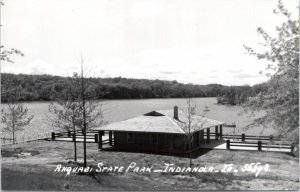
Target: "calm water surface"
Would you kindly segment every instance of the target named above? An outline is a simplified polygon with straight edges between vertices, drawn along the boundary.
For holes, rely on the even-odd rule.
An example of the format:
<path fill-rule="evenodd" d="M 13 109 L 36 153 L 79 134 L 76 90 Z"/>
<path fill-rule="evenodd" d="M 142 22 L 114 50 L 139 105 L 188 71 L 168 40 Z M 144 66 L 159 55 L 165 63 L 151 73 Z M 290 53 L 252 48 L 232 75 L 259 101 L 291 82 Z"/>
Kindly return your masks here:
<path fill-rule="evenodd" d="M 104 115 L 104 118 L 108 123 L 118 121 L 124 120 L 155 110 L 172 109 L 175 104 L 181 108 L 186 107 L 186 99 L 179 98 L 181 99 L 142 99 L 120 100 L 107 100 L 105 105 L 107 109 Z M 205 116 L 211 118 L 218 120 L 223 121 L 229 124 L 234 123 L 237 125 L 236 133 L 240 134 L 244 132 L 248 134 L 259 135 L 268 135 L 274 133 L 274 130 L 270 128 L 263 128 L 262 126 L 247 130 L 242 129 L 251 122 L 252 122 L 252 118 L 249 118 L 247 114 L 243 113 L 242 107 L 236 106 L 218 105 L 216 98 L 195 98 L 194 101 L 197 107 L 197 113 L 202 114 L 204 109 L 207 108 L 209 109 Z M 31 124 L 25 128 L 25 130 L 18 133 L 18 140 L 23 138 L 21 137 L 35 136 L 43 133 L 50 132 L 57 129 L 46 122 L 45 117 L 46 112 L 47 114 L 49 102 L 29 102 L 23 104 L 29 109 L 29 113 L 34 115 L 34 119 L 33 119 Z M 224 133 L 233 133 L 233 128 L 225 128 Z M 3 107 L 5 108 L 5 104 Z"/>

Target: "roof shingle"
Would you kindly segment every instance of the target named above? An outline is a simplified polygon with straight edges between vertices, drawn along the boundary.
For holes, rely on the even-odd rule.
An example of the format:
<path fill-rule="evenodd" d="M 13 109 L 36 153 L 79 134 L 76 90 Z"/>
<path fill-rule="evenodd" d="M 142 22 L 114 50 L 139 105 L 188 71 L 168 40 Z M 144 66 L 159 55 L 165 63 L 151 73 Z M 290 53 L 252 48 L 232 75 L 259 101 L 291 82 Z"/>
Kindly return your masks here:
<path fill-rule="evenodd" d="M 146 114 L 135 117 L 127 120 L 116 122 L 106 125 L 102 127 L 96 128 L 93 130 L 112 131 L 118 131 L 139 132 L 165 133 L 185 134 L 187 118 L 184 112 L 180 110 L 178 111 L 179 115 L 179 120 L 173 119 L 173 110 L 161 110 L 159 111 L 153 111 Z M 224 122 L 219 121 L 212 119 L 200 116 L 193 116 L 191 128 L 191 132 L 197 131 L 216 126 L 224 124 Z"/>

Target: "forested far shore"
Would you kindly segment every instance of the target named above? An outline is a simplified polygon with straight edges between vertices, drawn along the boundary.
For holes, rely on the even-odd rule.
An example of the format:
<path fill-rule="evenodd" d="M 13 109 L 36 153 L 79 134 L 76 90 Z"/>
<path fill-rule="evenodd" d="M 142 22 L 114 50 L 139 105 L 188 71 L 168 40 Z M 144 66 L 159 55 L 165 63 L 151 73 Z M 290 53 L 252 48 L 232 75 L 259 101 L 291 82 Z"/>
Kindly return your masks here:
<path fill-rule="evenodd" d="M 256 94 L 262 90 L 267 85 L 263 84 L 259 84 L 254 86 L 226 86 L 218 84 L 199 85 L 178 83 L 177 81 L 154 80 L 125 78 L 119 77 L 113 78 L 87 78 L 86 80 L 89 85 L 89 90 L 92 90 L 95 94 L 95 99 L 133 99 L 156 98 L 174 98 L 197 97 L 218 97 L 218 103 L 229 104 L 233 105 L 243 103 L 248 97 Z M 18 101 L 52 101 L 57 100 L 58 96 L 68 85 L 69 77 L 65 77 L 49 75 L 38 75 L 16 74 L 3 73 L 1 76 L 1 94 L 2 92 L 1 102 L 8 102 L 10 95 L 2 91 L 7 87 L 18 89 L 19 97 Z"/>

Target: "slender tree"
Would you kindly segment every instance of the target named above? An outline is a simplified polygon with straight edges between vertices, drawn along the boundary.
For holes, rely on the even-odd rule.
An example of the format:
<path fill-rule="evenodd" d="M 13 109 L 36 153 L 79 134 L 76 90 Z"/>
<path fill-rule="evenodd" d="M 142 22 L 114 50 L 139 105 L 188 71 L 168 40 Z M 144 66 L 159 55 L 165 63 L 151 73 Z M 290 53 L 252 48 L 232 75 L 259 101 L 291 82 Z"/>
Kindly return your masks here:
<path fill-rule="evenodd" d="M 23 104 L 18 102 L 19 95 L 18 92 L 18 86 L 15 85 L 11 82 L 5 82 L 5 86 L 2 86 L 3 93 L 9 95 L 9 100 L 7 104 L 7 108 L 2 108 L 1 111 L 2 115 L 1 119 L 3 128 L 3 131 L 6 132 L 11 133 L 13 141 L 14 145 L 16 141 L 17 132 L 23 130 L 24 130 L 25 125 L 26 126 L 30 123 L 34 116 L 32 115 L 28 115 L 28 108 L 23 106 Z"/>
<path fill-rule="evenodd" d="M 2 122 L 4 126 L 3 130 L 6 132 L 11 133 L 12 135 L 13 144 L 15 144 L 16 140 L 17 132 L 20 131 L 24 130 L 24 127 L 28 125 L 30 123 L 34 116 L 33 115 L 29 115 L 27 114 L 28 110 L 26 106 L 25 108 L 24 105 L 20 103 L 8 103 L 7 106 L 7 110 L 2 109 Z"/>
<path fill-rule="evenodd" d="M 97 98 L 95 94 L 95 90 L 91 89 L 90 86 L 91 85 L 89 81 L 87 81 L 87 78 L 84 72 L 84 60 L 82 56 L 81 55 L 79 62 L 81 67 L 81 71 L 80 75 L 76 75 L 77 80 L 80 80 L 80 84 L 78 85 L 80 88 L 80 103 L 81 101 L 80 108 L 81 118 L 79 123 L 79 127 L 81 128 L 84 138 L 84 143 L 83 141 L 84 149 L 84 167 L 88 166 L 87 165 L 87 156 L 86 141 L 86 137 L 87 131 L 91 129 L 92 128 L 98 127 L 104 124 L 105 122 L 103 119 L 104 103 L 99 101 L 100 100 L 92 100 L 96 98 Z"/>
<path fill-rule="evenodd" d="M 203 126 L 205 122 L 203 117 L 205 116 L 205 112 L 201 115 L 197 115 L 196 113 L 196 109 L 197 107 L 192 98 L 190 97 L 186 99 L 187 108 L 182 110 L 185 116 L 185 118 L 180 121 L 184 124 L 183 129 L 187 137 L 188 144 L 189 148 L 189 165 L 191 168 L 192 164 L 192 147 L 194 138 L 193 137 L 193 133 L 197 130 L 201 129 Z M 206 108 L 206 112 L 208 109 L 209 108 Z"/>
<path fill-rule="evenodd" d="M 79 128 L 80 118 L 81 118 L 80 107 L 79 92 L 77 78 L 77 74 L 73 74 L 75 75 L 71 78 L 69 78 L 69 82 L 67 87 L 65 87 L 64 92 L 57 96 L 57 101 L 55 102 L 51 102 L 49 105 L 48 110 L 49 114 L 46 114 L 46 118 L 47 122 L 51 124 L 54 128 L 55 127 L 68 131 L 72 131 L 72 137 L 74 145 L 74 161 L 77 162 L 77 149 L 76 132 Z"/>
<path fill-rule="evenodd" d="M 0 45 L 0 84 L 1 88 L 0 99 L 0 104 L 1 102 L 1 98 L 3 94 L 8 94 L 9 98 L 8 102 L 8 106 L 7 110 L 4 110 L 1 104 L 1 120 L 4 126 L 3 131 L 9 132 L 12 133 L 13 141 L 14 144 L 16 140 L 16 135 L 17 131 L 19 131 L 23 130 L 25 126 L 29 124 L 33 118 L 33 115 L 29 116 L 27 115 L 28 109 L 23 104 L 19 103 L 18 102 L 18 97 L 15 96 L 19 94 L 17 92 L 13 92 L 15 91 L 15 87 L 11 87 L 11 82 L 4 82 L 4 84 L 1 80 L 1 71 L 2 65 L 1 67 L 2 62 L 14 63 L 10 56 L 14 54 L 15 54 L 23 56 L 25 55 L 19 50 L 14 48 L 9 49 L 5 49 L 3 45 Z M 0 13 L 1 15 L 1 10 L 4 5 L 4 3 L 0 0 Z M 0 37 L 1 35 L 1 29 L 2 25 L 0 22 Z"/>

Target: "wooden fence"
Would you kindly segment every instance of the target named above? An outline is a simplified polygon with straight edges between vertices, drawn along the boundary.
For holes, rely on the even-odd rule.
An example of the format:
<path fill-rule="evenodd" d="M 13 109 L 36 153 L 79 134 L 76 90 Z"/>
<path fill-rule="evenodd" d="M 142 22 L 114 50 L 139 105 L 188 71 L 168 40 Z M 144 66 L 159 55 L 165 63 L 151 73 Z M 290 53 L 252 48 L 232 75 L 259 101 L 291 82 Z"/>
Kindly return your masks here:
<path fill-rule="evenodd" d="M 24 136 L 26 135 L 19 137 L 17 140 L 16 138 L 14 143 L 12 137 L 6 137 L 4 134 L 1 138 L 1 145 L 9 145 L 14 144 L 23 143 L 39 140 L 44 140 L 51 137 L 51 132 L 45 132 L 47 133 L 42 133 L 34 135 L 30 135 Z"/>
<path fill-rule="evenodd" d="M 107 144 L 108 144 L 111 146 L 112 146 L 114 142 L 112 132 L 110 132 L 108 133 L 108 137 L 107 139 L 103 139 L 102 136 L 105 136 L 105 132 L 103 131 L 99 131 L 89 130 L 86 134 L 86 142 L 91 143 L 98 143 L 98 147 L 102 149 L 102 145 Z M 51 138 L 48 138 L 51 140 L 73 142 L 76 138 L 76 142 L 83 142 L 84 136 L 82 132 L 83 131 L 76 131 L 75 134 L 76 132 L 75 136 L 73 131 L 66 131 L 64 132 L 57 132 L 59 133 L 52 132 L 51 134 Z"/>
<path fill-rule="evenodd" d="M 72 131 L 65 131 L 61 132 L 53 132 L 51 133 L 51 137 L 49 137 L 49 139 L 51 138 L 52 140 L 56 140 L 56 138 L 66 138 L 64 139 L 70 138 L 74 138 L 74 132 Z M 99 134 L 99 131 L 87 131 L 86 134 L 86 139 L 91 140 L 91 139 L 96 141 L 95 137 L 96 137 L 97 134 Z M 76 138 L 81 139 L 83 139 L 84 136 L 82 132 L 83 131 L 77 130 L 75 133 Z"/>
<path fill-rule="evenodd" d="M 271 135 L 269 136 L 263 136 L 247 135 L 245 134 L 237 135 L 228 134 L 226 135 L 219 136 L 224 140 L 226 140 L 226 149 L 230 150 L 234 149 L 235 150 L 247 150 L 251 149 L 252 150 L 256 149 L 258 151 L 274 151 L 289 152 L 293 154 L 294 156 L 295 152 L 295 149 L 298 150 L 298 145 L 293 143 L 286 138 L 284 137 L 275 137 Z M 211 133 L 210 135 L 215 135 L 215 133 Z"/>
<path fill-rule="evenodd" d="M 257 151 L 261 151 L 267 149 L 282 149 L 287 150 L 293 153 L 295 148 L 293 142 L 289 141 L 282 137 L 264 136 L 247 135 L 245 134 L 237 135 L 228 134 L 224 135 L 219 135 L 220 139 L 226 140 L 226 149 L 231 150 L 237 148 L 241 150 L 248 148 L 256 148 Z M 28 137 L 22 141 L 15 142 L 17 143 L 26 142 L 45 139 L 46 140 L 68 141 L 70 142 L 74 141 L 74 131 L 64 131 L 62 132 L 55 132 L 38 135 L 34 137 Z M 109 138 L 103 139 L 102 136 L 105 136 L 105 132 L 101 131 L 89 130 L 86 134 L 86 141 L 90 143 L 98 143 L 100 149 L 102 145 L 107 144 L 112 145 L 114 141 L 113 141 L 111 132 L 108 133 Z M 81 130 L 77 130 L 75 133 L 77 142 L 83 142 L 84 135 L 83 135 Z M 12 138 L 2 138 L 5 144 L 5 141 L 10 141 L 6 143 L 7 144 L 12 144 Z M 209 136 L 216 136 L 216 133 L 210 133 Z"/>
<path fill-rule="evenodd" d="M 246 140 L 247 141 L 252 141 L 251 145 L 252 144 L 259 141 L 267 141 L 272 142 L 277 144 L 275 145 L 290 145 L 292 142 L 283 137 L 264 136 L 246 135 L 247 134 L 235 135 L 230 134 L 222 135 L 218 134 L 218 138 L 225 140 L 228 140 L 241 141 L 235 143 L 240 143 L 241 142 L 245 144 L 247 144 Z M 74 132 L 72 131 L 64 131 L 62 132 L 53 132 L 51 133 L 51 137 L 48 137 L 52 140 L 54 140 L 57 138 L 73 138 Z M 90 130 L 86 132 L 86 138 L 89 140 L 94 140 L 94 142 L 97 142 L 98 135 L 100 135 L 104 136 L 106 132 L 102 131 Z M 81 130 L 78 130 L 74 133 L 76 133 L 76 138 L 82 139 L 83 135 Z M 215 137 L 216 133 L 210 133 L 209 135 L 213 137 Z M 111 131 L 109 134 L 110 138 L 111 136 Z M 235 142 L 231 141 L 231 144 Z"/>
<path fill-rule="evenodd" d="M 293 154 L 294 156 L 295 151 L 295 147 L 293 143 L 289 144 L 275 143 L 269 143 L 260 141 L 260 140 L 256 142 L 244 142 L 246 141 L 241 142 L 226 140 L 226 149 L 231 150 L 235 147 L 234 150 L 244 150 L 251 148 L 258 151 L 263 151 L 264 148 L 264 151 L 268 151 L 272 149 L 276 149 L 275 151 L 287 152 Z"/>
<path fill-rule="evenodd" d="M 261 136 L 251 135 L 241 134 L 239 135 L 227 134 L 225 135 L 219 135 L 219 138 L 221 138 L 225 140 L 239 140 L 243 142 L 248 141 L 259 141 L 257 140 L 266 141 L 283 142 L 287 143 L 291 143 L 291 141 L 288 141 L 288 139 L 284 137 L 275 137 L 271 135 L 272 136 Z M 211 136 L 215 136 L 215 133 L 210 133 Z"/>

